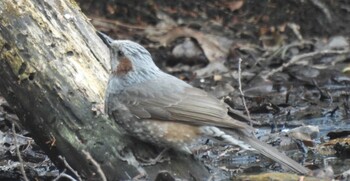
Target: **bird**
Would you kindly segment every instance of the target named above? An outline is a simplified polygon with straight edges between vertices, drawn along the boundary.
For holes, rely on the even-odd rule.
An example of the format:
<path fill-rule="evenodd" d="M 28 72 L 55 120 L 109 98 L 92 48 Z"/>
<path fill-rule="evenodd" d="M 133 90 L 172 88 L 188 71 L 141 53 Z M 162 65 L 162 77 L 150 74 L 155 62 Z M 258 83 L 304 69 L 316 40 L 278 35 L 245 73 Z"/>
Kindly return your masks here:
<path fill-rule="evenodd" d="M 296 173 L 307 175 L 311 171 L 279 151 L 275 148 L 257 139 L 254 134 L 254 128 L 243 122 L 236 120 L 228 114 L 229 110 L 228 105 L 201 89 L 195 87 L 176 77 L 166 73 L 159 68 L 154 62 L 150 53 L 141 45 L 135 42 L 128 40 L 114 40 L 107 35 L 101 32 L 96 32 L 110 50 L 110 59 L 111 71 L 106 90 L 105 101 L 105 113 L 118 124 L 126 133 L 139 139 L 163 147 L 172 148 L 183 152 L 190 153 L 189 146 L 204 138 L 209 138 L 227 144 L 237 145 L 246 150 L 254 150 L 266 156 Z"/>

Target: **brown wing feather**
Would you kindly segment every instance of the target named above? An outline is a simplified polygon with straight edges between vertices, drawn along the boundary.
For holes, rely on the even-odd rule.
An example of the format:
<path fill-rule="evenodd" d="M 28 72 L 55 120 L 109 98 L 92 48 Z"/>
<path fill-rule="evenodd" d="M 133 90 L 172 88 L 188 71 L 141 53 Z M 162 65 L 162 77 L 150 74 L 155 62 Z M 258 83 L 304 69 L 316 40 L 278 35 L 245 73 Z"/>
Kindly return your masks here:
<path fill-rule="evenodd" d="M 126 88 L 118 97 L 130 110 L 133 114 L 142 119 L 155 119 L 167 121 L 178 121 L 200 125 L 210 125 L 229 128 L 247 128 L 246 124 L 237 121 L 228 116 L 227 112 L 228 112 L 226 104 L 220 101 L 202 90 L 195 88 L 184 82 L 174 77 L 167 75 L 166 82 L 162 79 L 155 79 L 145 83 L 141 83 L 131 87 Z"/>

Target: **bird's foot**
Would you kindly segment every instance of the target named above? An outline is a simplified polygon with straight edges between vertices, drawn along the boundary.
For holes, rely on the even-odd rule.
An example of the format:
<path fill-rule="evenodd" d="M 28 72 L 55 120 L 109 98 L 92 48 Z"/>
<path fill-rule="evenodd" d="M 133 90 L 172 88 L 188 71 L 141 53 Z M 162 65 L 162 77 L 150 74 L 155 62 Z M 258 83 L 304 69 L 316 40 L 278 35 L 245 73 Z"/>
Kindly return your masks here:
<path fill-rule="evenodd" d="M 156 158 L 152 158 L 146 159 L 142 158 L 138 158 L 140 162 L 140 165 L 145 166 L 149 166 L 154 165 L 158 163 L 162 163 L 166 161 L 170 161 L 170 157 L 169 156 L 165 157 L 164 158 L 164 154 L 170 149 L 166 148 L 164 149 L 160 152 Z"/>
<path fill-rule="evenodd" d="M 140 174 L 132 178 L 133 181 L 146 180 L 147 178 L 147 174 L 143 173 L 140 173 Z"/>

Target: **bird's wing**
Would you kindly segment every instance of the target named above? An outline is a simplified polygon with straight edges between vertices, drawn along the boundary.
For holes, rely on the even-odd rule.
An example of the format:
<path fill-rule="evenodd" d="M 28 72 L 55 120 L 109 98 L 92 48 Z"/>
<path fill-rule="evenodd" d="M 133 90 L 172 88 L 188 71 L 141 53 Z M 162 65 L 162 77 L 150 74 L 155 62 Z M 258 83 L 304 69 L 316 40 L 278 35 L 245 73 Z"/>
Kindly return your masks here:
<path fill-rule="evenodd" d="M 126 105 L 132 113 L 139 118 L 144 119 L 154 119 L 168 121 L 179 121 L 191 124 L 204 125 L 209 125 L 230 128 L 247 128 L 246 124 L 233 119 L 226 113 L 228 112 L 227 105 L 204 91 L 193 87 L 186 83 L 174 77 L 164 73 L 160 78 L 153 79 L 127 88 L 118 96 L 119 101 Z"/>

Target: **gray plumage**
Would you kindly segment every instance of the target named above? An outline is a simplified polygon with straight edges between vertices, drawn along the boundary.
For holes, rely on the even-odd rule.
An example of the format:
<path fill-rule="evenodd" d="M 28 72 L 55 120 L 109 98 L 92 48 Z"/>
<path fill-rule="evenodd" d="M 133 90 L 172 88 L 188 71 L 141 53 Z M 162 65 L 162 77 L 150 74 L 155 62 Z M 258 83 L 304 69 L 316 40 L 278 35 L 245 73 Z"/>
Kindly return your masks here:
<path fill-rule="evenodd" d="M 109 115 L 130 134 L 140 139 L 164 146 L 168 146 L 182 150 L 187 151 L 186 145 L 197 141 L 199 137 L 208 137 L 232 144 L 238 145 L 245 149 L 255 149 L 266 156 L 298 173 L 307 174 L 309 170 L 280 152 L 271 146 L 256 139 L 252 133 L 253 128 L 244 123 L 231 118 L 228 114 L 227 105 L 204 91 L 194 87 L 175 77 L 165 73 L 158 68 L 154 63 L 149 52 L 142 46 L 134 42 L 126 40 L 113 40 L 103 34 L 99 34 L 111 50 L 111 61 L 112 73 L 109 80 L 106 92 L 105 104 L 106 112 Z M 125 70 L 122 75 L 118 74 L 118 70 Z M 123 66 L 127 66 L 128 70 L 120 64 L 122 59 L 124 61 Z M 125 114 L 131 114 L 127 119 Z M 127 63 L 131 64 L 130 68 Z"/>

